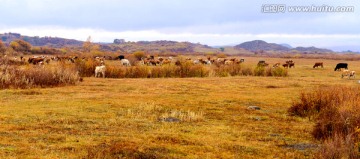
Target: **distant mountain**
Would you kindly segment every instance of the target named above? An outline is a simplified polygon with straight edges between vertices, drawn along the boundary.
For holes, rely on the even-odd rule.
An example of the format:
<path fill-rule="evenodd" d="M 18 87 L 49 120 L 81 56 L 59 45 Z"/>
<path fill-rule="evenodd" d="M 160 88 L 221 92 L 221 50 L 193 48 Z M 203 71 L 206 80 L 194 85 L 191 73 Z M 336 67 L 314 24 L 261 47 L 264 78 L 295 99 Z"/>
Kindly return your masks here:
<path fill-rule="evenodd" d="M 161 40 L 159 41 L 143 41 L 133 42 L 115 43 L 111 44 L 101 45 L 101 48 L 105 50 L 113 50 L 111 51 L 119 50 L 127 52 L 141 51 L 162 52 L 172 52 L 187 53 L 191 53 L 195 52 L 195 48 L 212 49 L 211 47 L 197 43 L 183 42 Z"/>
<path fill-rule="evenodd" d="M 333 52 L 333 51 L 328 49 L 324 49 L 313 47 L 297 47 L 291 50 L 294 50 L 302 52 L 307 52 L 322 53 L 329 52 Z"/>
<path fill-rule="evenodd" d="M 122 51 L 129 52 L 140 51 L 163 52 L 172 52 L 191 53 L 195 52 L 195 48 L 198 49 L 212 49 L 217 50 L 208 46 L 197 43 L 184 42 L 170 41 L 165 40 L 155 41 L 145 41 L 131 42 L 127 42 L 123 39 L 114 39 L 114 43 L 98 43 L 101 49 L 105 51 Z M 62 38 L 56 37 L 43 37 L 33 36 L 35 37 L 28 36 L 24 36 L 20 34 L 16 33 L 5 33 L 0 35 L 0 39 L 6 44 L 8 44 L 15 40 L 21 39 L 28 42 L 34 46 L 47 46 L 56 48 L 60 48 L 65 46 L 78 47 L 82 47 L 83 41 Z"/>
<path fill-rule="evenodd" d="M 293 50 L 301 52 L 323 53 L 326 52 L 333 52 L 333 51 L 329 49 L 325 49 L 313 47 L 300 47 L 292 48 L 290 45 L 286 44 L 282 44 L 268 43 L 264 41 L 260 40 L 255 40 L 253 41 L 245 42 L 241 44 L 234 46 L 235 49 L 241 49 L 239 48 L 245 49 L 251 51 L 258 51 L 262 50 L 267 51 L 289 51 Z"/>
<path fill-rule="evenodd" d="M 238 49 L 242 48 L 251 51 L 257 51 L 261 50 L 268 51 L 274 50 L 275 51 L 288 51 L 289 49 L 289 48 L 278 44 L 272 43 L 268 43 L 264 41 L 260 40 L 255 40 L 253 41 L 245 42 L 241 44 L 234 46 L 234 48 Z"/>
<path fill-rule="evenodd" d="M 82 46 L 83 42 L 81 41 L 70 39 L 61 38 L 55 37 L 45 37 L 33 36 L 35 37 L 28 36 L 24 36 L 20 34 L 16 33 L 7 33 L 3 34 L 0 34 L 0 38 L 4 43 L 8 44 L 12 41 L 20 39 L 29 42 L 31 45 L 36 46 L 48 46 L 58 48 L 65 46 Z"/>
<path fill-rule="evenodd" d="M 166 52 L 186 53 L 205 52 L 207 53 L 212 52 L 218 52 L 220 47 L 212 47 L 198 43 L 182 42 L 164 40 L 154 41 L 149 41 L 127 42 L 123 39 L 115 39 L 113 43 L 98 43 L 101 49 L 105 51 L 122 51 L 126 52 L 143 51 L 163 53 Z M 318 53 L 327 52 L 333 52 L 332 50 L 313 47 L 299 47 L 293 48 L 287 44 L 282 44 L 268 43 L 262 40 L 255 40 L 253 41 L 245 42 L 241 44 L 231 47 L 230 46 L 226 47 L 225 52 L 229 50 L 233 52 L 244 52 L 244 50 L 251 51 L 280 51 L 285 52 L 295 50 L 295 51 L 304 52 Z M 16 33 L 5 33 L 0 35 L 0 39 L 6 44 L 8 44 L 15 40 L 20 39 L 28 42 L 34 46 L 47 46 L 55 48 L 60 48 L 65 46 L 76 47 L 82 47 L 84 42 L 76 40 L 57 37 L 52 37 L 26 36 Z M 220 48 L 225 48 L 224 46 Z"/>
<path fill-rule="evenodd" d="M 280 44 L 280 45 L 288 48 L 291 49 L 293 48 L 291 45 L 283 43 L 284 44 Z"/>

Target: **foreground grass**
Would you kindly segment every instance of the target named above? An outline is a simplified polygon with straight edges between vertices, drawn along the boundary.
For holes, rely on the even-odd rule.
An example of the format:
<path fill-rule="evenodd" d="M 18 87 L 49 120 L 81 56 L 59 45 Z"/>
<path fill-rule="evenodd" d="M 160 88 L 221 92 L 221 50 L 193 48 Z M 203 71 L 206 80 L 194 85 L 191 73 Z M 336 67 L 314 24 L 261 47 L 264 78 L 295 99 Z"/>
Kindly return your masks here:
<path fill-rule="evenodd" d="M 303 89 L 315 87 L 319 85 L 333 85 L 337 84 L 352 85 L 358 84 L 355 80 L 340 79 L 340 76 L 329 67 L 315 70 L 310 69 L 312 62 L 301 64 L 290 72 L 290 77 L 281 78 L 271 77 L 246 77 L 167 79 L 105 79 L 87 78 L 77 86 L 71 86 L 55 88 L 20 90 L 0 90 L 0 158 L 114 158 L 118 157 L 139 158 L 311 158 L 317 143 L 311 136 L 313 124 L 310 120 L 287 116 L 287 110 Z M 182 122 L 165 122 L 158 119 L 169 116 L 179 118 Z M 248 110 L 247 106 L 259 106 L 262 110 Z"/>

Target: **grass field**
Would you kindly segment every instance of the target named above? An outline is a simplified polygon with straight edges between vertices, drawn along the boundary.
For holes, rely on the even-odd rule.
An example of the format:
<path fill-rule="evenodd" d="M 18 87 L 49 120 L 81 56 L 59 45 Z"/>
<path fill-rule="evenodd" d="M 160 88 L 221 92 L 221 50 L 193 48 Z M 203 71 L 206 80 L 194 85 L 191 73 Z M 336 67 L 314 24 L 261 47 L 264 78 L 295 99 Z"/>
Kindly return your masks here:
<path fill-rule="evenodd" d="M 195 78 L 123 79 L 84 78 L 84 82 L 74 86 L 50 88 L 18 90 L 10 89 L 0 91 L 0 158 L 152 158 L 311 158 L 319 142 L 312 138 L 311 133 L 313 123 L 307 119 L 288 116 L 287 111 L 293 101 L 298 99 L 301 91 L 314 88 L 321 85 L 342 85 L 357 86 L 359 78 L 351 79 L 341 79 L 340 73 L 333 70 L 337 62 L 349 62 L 349 69 L 360 73 L 360 61 L 351 61 L 308 59 L 293 59 L 296 68 L 290 68 L 288 77 L 256 77 L 252 76 Z M 271 64 L 278 62 L 283 63 L 288 59 L 247 57 L 245 64 L 255 66 L 258 60 L 265 60 Z M 312 69 L 312 65 L 319 61 L 324 62 L 325 68 Z M 167 122 L 160 119 L 174 117 L 181 120 L 180 122 Z M 249 110 L 247 106 L 259 106 L 262 110 Z"/>

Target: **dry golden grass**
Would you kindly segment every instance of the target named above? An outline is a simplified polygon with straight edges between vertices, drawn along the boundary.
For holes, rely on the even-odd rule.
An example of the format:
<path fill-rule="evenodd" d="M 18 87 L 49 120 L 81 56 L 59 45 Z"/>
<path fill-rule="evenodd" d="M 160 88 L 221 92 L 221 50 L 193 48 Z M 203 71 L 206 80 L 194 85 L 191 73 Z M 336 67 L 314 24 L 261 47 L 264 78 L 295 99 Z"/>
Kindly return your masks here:
<path fill-rule="evenodd" d="M 298 99 L 302 90 L 316 87 L 320 85 L 358 85 L 358 79 L 340 79 L 340 72 L 333 71 L 335 64 L 343 61 L 323 60 L 325 68 L 312 69 L 312 65 L 319 60 L 305 59 L 295 59 L 295 68 L 289 69 L 289 77 L 257 77 L 253 76 L 194 78 L 120 79 L 85 78 L 83 82 L 75 86 L 52 88 L 17 90 L 0 90 L 0 158 L 176 158 L 311 158 L 317 142 L 311 135 L 313 123 L 307 119 L 288 116 L 286 111 L 291 105 L 293 100 Z M 244 59 L 246 67 L 254 67 L 260 58 L 253 57 Z M 360 63 L 352 60 L 349 64 L 349 70 L 360 71 Z M 284 63 L 288 59 L 270 58 L 263 59 L 270 64 L 278 62 Z M 180 119 L 180 122 L 167 122 L 161 119 L 170 117 Z M 247 106 L 259 106 L 262 110 L 249 110 Z"/>

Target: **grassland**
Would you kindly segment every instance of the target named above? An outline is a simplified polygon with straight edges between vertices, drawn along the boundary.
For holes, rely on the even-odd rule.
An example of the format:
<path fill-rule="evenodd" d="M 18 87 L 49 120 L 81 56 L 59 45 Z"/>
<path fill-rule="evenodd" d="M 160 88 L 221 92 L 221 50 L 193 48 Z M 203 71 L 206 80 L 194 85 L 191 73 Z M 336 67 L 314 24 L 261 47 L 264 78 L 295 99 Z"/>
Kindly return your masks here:
<path fill-rule="evenodd" d="M 333 70 L 336 63 L 341 62 L 348 62 L 350 70 L 360 71 L 360 62 L 356 61 L 322 60 L 316 59 L 295 59 L 295 68 L 289 69 L 289 77 L 257 77 L 253 76 L 194 78 L 123 79 L 84 78 L 84 82 L 74 86 L 52 88 L 16 89 L 0 90 L 0 158 L 152 158 L 311 158 L 319 142 L 312 138 L 311 134 L 313 123 L 307 119 L 288 116 L 286 112 L 294 100 L 298 99 L 300 92 L 305 89 L 309 89 L 322 85 L 345 85 L 354 86 L 359 85 L 358 79 L 340 79 L 340 73 Z M 278 62 L 282 63 L 288 59 L 246 57 L 246 65 L 256 65 L 258 60 L 265 60 L 271 64 Z M 165 117 L 175 117 L 181 119 L 181 122 L 167 122 L 160 120 Z M 312 65 L 318 61 L 324 62 L 325 68 L 312 69 Z M 262 110 L 249 110 L 247 106 L 259 106 Z"/>

